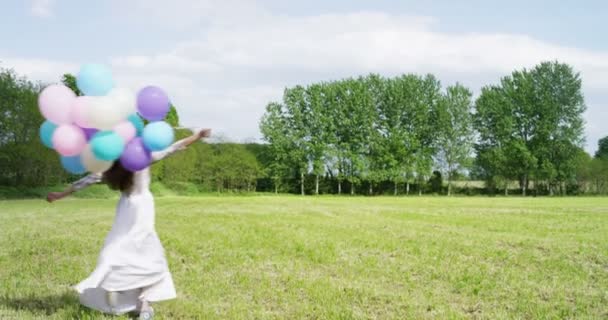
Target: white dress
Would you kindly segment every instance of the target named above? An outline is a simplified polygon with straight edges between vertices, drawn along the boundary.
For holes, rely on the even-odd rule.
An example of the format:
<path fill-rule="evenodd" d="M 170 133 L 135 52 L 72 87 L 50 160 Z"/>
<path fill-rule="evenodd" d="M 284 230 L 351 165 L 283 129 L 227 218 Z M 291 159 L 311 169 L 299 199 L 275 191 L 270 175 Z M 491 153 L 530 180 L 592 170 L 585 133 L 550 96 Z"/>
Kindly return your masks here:
<path fill-rule="evenodd" d="M 149 189 L 150 179 L 150 172 L 147 168 L 134 174 L 132 192 L 122 194 L 117 206 L 115 218 L 111 229 L 106 239 L 98 259 L 96 268 L 87 278 L 74 287 L 80 295 L 80 300 L 82 304 L 90 308 L 106 313 L 118 315 L 136 310 L 141 300 L 152 302 L 172 299 L 177 296 L 162 245 L 155 230 L 155 216 L 154 199 Z M 101 181 L 102 174 L 91 174 L 73 184 L 75 190 L 79 190 L 87 186 Z M 153 154 L 153 159 L 157 161 L 177 150 L 176 144 L 167 150 Z"/>

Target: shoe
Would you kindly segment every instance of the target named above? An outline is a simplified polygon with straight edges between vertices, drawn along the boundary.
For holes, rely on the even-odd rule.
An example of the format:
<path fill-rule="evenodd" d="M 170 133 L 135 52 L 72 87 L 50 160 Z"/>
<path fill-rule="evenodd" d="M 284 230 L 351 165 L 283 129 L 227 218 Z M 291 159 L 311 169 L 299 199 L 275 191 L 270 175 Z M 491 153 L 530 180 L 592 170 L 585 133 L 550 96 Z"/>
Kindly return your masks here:
<path fill-rule="evenodd" d="M 141 311 L 139 315 L 139 320 L 152 320 L 154 317 L 154 311 L 151 307 Z"/>

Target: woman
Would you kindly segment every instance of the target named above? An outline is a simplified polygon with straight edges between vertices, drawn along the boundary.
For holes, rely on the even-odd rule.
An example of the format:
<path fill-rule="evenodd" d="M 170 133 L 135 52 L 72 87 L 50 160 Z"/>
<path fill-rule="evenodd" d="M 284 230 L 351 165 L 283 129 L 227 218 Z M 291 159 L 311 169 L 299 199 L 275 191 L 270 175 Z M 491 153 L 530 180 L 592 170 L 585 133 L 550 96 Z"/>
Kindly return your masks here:
<path fill-rule="evenodd" d="M 149 168 L 133 173 L 124 169 L 117 160 L 110 169 L 102 174 L 91 174 L 79 180 L 62 192 L 49 193 L 47 198 L 48 202 L 54 202 L 90 185 L 101 182 L 108 184 L 113 189 L 119 190 L 123 193 L 117 206 L 115 219 L 98 259 L 96 268 L 90 276 L 74 287 L 80 295 L 80 300 L 83 305 L 106 313 L 117 315 L 139 310 L 139 319 L 152 319 L 154 312 L 149 303 L 176 298 L 176 294 L 163 249 L 154 227 L 155 222 L 154 199 L 149 189 L 150 179 Z M 201 138 L 209 137 L 211 130 L 205 129 L 175 143 L 164 151 L 152 153 L 152 160 L 156 162 L 188 146 Z"/>

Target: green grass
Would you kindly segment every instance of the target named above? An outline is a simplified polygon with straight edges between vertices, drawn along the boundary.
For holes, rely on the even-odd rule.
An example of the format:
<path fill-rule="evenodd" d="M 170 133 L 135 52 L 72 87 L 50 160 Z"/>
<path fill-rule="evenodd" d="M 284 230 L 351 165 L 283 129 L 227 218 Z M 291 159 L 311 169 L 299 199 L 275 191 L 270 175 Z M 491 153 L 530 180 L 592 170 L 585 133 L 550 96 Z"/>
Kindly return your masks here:
<path fill-rule="evenodd" d="M 543 319 L 608 319 L 608 198 L 431 198 L 245 197 L 209 197 L 166 197 L 157 199 L 157 229 L 165 247 L 178 292 L 178 299 L 157 304 L 158 319 Z M 51 205 L 35 200 L 0 202 L 0 319 L 112 319 L 79 306 L 77 296 L 68 288 L 91 273 L 104 237 L 112 223 L 114 200 L 71 199 Z"/>

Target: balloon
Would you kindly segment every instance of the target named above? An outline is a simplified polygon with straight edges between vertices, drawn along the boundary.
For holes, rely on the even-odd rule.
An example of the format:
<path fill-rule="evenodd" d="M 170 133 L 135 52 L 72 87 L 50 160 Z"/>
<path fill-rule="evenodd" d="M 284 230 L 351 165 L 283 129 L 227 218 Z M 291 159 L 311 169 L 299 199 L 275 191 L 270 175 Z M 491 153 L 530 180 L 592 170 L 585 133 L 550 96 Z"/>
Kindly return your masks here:
<path fill-rule="evenodd" d="M 93 128 L 81 128 L 85 134 L 87 141 L 91 140 L 91 139 L 94 135 L 94 134 L 98 132 L 98 130 Z"/>
<path fill-rule="evenodd" d="M 52 138 L 53 134 L 57 127 L 58 126 L 54 124 L 47 120 L 41 126 L 39 132 L 40 138 L 43 144 L 49 148 L 53 148 L 52 142 Z"/>
<path fill-rule="evenodd" d="M 147 125 L 144 129 L 142 136 L 144 144 L 148 150 L 153 151 L 159 151 L 164 149 L 170 146 L 174 138 L 174 134 L 173 130 L 169 124 L 163 121 L 159 121 L 157 122 L 153 122 Z"/>
<path fill-rule="evenodd" d="M 92 96 L 103 96 L 109 93 L 114 84 L 113 82 L 111 70 L 104 65 L 96 64 L 84 64 L 77 76 L 77 86 L 85 95 Z"/>
<path fill-rule="evenodd" d="M 137 137 L 142 135 L 144 127 L 144 123 L 140 116 L 136 114 L 131 114 L 127 119 L 133 124 L 136 130 Z"/>
<path fill-rule="evenodd" d="M 164 119 L 170 108 L 168 96 L 166 94 L 162 89 L 154 86 L 148 86 L 139 91 L 137 98 L 137 107 L 140 115 L 144 118 L 150 121 L 159 121 Z"/>
<path fill-rule="evenodd" d="M 136 136 L 136 129 L 133 124 L 129 121 L 125 121 L 115 126 L 113 131 L 123 138 L 124 141 L 128 143 L 129 142 Z"/>
<path fill-rule="evenodd" d="M 150 165 L 151 161 L 152 161 L 151 154 L 145 147 L 142 138 L 138 137 L 130 141 L 126 147 L 120 159 L 120 162 L 124 168 L 130 171 L 134 172 L 142 170 Z"/>
<path fill-rule="evenodd" d="M 90 142 L 91 148 L 93 153 L 97 159 L 104 161 L 113 161 L 118 159 L 123 151 L 125 146 L 124 140 L 116 133 L 112 131 L 100 131 L 94 135 Z"/>
<path fill-rule="evenodd" d="M 75 93 L 70 89 L 63 85 L 54 84 L 46 87 L 40 94 L 38 98 L 39 109 L 43 116 L 48 120 L 56 124 L 67 124 L 72 123 L 72 113 L 71 111 L 74 100 L 76 97 Z"/>
<path fill-rule="evenodd" d="M 97 159 L 93 153 L 90 144 L 87 144 L 80 156 L 81 158 L 81 162 L 87 171 L 94 173 L 100 173 L 105 171 L 112 167 L 113 163 L 112 161 L 105 161 Z"/>
<path fill-rule="evenodd" d="M 64 168 L 65 169 L 69 172 L 73 174 L 82 174 L 86 172 L 86 168 L 82 165 L 81 160 L 79 155 L 75 156 L 69 157 L 61 157 L 61 163 Z"/>
<path fill-rule="evenodd" d="M 124 88 L 116 88 L 112 89 L 108 95 L 108 97 L 112 99 L 114 103 L 118 105 L 117 110 L 119 110 L 123 119 L 125 119 L 131 114 L 135 112 L 137 108 L 136 105 L 136 99 L 135 94 L 128 89 Z"/>
<path fill-rule="evenodd" d="M 87 114 L 88 116 L 87 123 L 92 127 L 103 130 L 110 130 L 116 125 L 123 121 L 126 117 L 121 111 L 121 106 L 118 100 L 108 96 L 101 97 L 90 97 L 91 102 Z"/>
<path fill-rule="evenodd" d="M 85 96 L 76 97 L 72 105 L 72 116 L 73 122 L 82 128 L 89 128 L 92 126 L 88 122 L 88 113 L 92 102 L 91 97 Z"/>
<path fill-rule="evenodd" d="M 77 155 L 81 153 L 86 144 L 86 138 L 84 132 L 78 127 L 74 125 L 60 125 L 54 132 L 52 138 L 52 144 L 56 151 L 63 156 L 73 156 Z"/>

